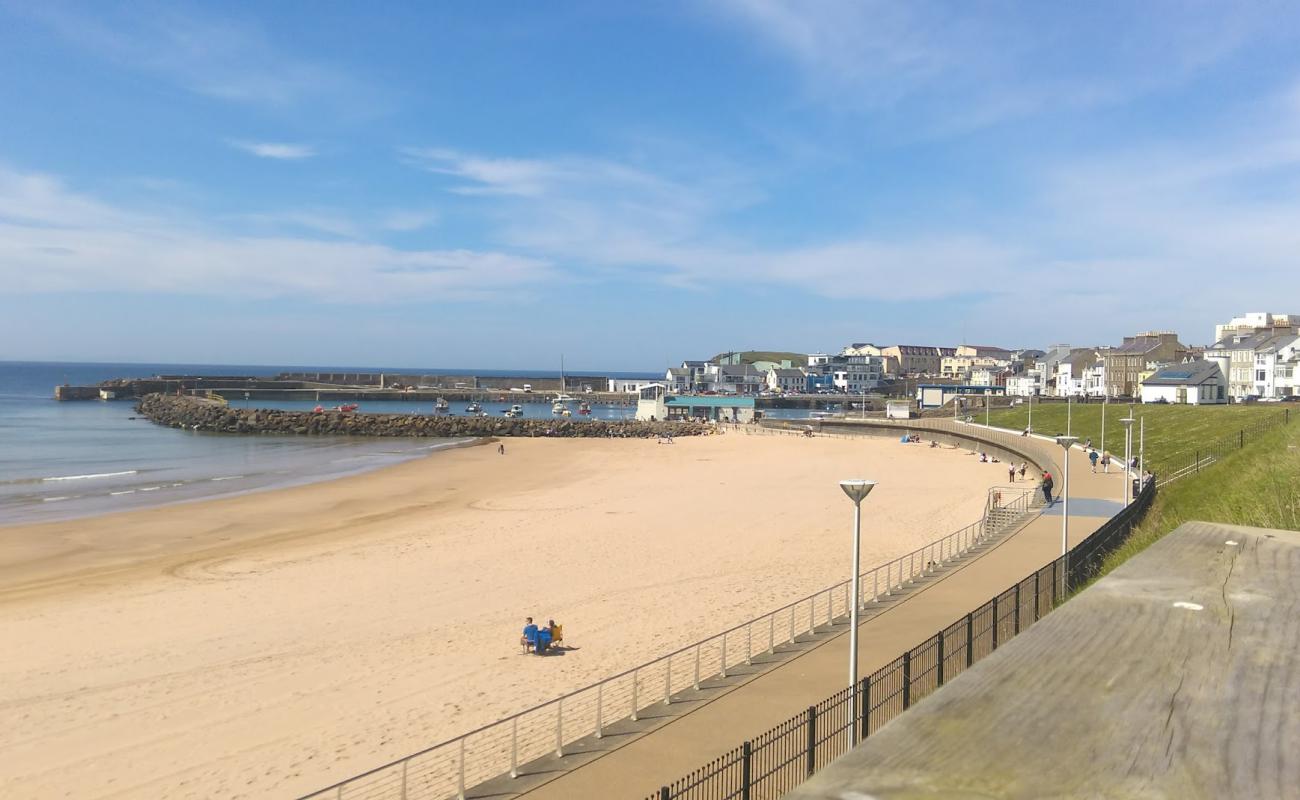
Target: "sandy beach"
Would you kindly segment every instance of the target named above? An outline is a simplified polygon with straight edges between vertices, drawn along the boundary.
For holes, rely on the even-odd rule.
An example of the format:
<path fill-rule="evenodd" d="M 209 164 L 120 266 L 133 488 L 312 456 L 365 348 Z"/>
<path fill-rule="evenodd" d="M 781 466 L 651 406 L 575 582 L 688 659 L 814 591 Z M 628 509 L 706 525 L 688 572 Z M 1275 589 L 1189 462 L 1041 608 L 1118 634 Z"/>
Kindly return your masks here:
<path fill-rule="evenodd" d="M 935 450 L 888 441 L 727 434 L 661 445 L 652 440 L 509 440 L 503 457 L 494 445 L 466 448 L 327 483 L 60 523 L 0 528 L 0 709 L 0 796 L 31 798 L 247 798 L 295 797 L 622 670 L 845 578 L 852 507 L 835 484 L 842 477 L 872 477 L 880 484 L 864 506 L 864 567 L 879 563 L 979 518 L 987 487 L 1007 481 L 1004 464 L 982 464 L 962 450 Z M 526 614 L 563 622 L 570 651 L 560 658 L 520 656 L 517 638 Z"/>

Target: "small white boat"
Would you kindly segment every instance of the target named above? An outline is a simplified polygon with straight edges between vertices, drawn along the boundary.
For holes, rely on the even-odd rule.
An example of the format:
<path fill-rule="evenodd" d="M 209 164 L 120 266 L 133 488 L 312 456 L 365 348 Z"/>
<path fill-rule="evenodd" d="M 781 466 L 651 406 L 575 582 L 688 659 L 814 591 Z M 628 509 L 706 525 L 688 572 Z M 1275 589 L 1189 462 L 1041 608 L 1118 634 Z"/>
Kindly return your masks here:
<path fill-rule="evenodd" d="M 445 398 L 438 398 L 435 404 L 435 413 L 446 413 L 451 406 Z"/>
<path fill-rule="evenodd" d="M 569 410 L 562 401 L 558 399 L 552 404 L 552 415 L 562 415 L 569 412 Z"/>
<path fill-rule="evenodd" d="M 511 406 L 508 410 L 503 411 L 504 414 L 509 417 L 521 417 L 523 414 L 523 409 L 521 405 L 516 404 Z"/>
<path fill-rule="evenodd" d="M 465 412 L 471 414 L 477 414 L 482 411 L 481 405 L 476 402 L 471 402 L 466 407 Z"/>

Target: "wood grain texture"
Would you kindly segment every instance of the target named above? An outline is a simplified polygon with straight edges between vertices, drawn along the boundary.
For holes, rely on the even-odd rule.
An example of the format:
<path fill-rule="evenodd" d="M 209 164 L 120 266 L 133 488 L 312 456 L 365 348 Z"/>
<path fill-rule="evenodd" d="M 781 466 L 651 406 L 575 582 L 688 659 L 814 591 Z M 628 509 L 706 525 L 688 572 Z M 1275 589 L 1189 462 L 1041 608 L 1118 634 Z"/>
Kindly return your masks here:
<path fill-rule="evenodd" d="M 894 800 L 943 797 L 970 798 L 1300 798 L 1300 533 L 1194 522 L 1183 525 L 896 720 L 788 796 L 802 800 Z"/>

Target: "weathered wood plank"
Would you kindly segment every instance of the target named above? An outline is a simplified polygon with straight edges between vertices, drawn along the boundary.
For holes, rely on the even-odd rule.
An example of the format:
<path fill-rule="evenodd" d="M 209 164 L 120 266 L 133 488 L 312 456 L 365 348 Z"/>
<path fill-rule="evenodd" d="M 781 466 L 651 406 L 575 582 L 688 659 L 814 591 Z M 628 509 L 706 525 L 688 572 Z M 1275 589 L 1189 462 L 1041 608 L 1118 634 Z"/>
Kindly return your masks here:
<path fill-rule="evenodd" d="M 1188 522 L 870 738 L 787 797 L 845 800 L 951 797 L 1041 798 L 1045 797 L 1300 798 L 1300 533 Z"/>

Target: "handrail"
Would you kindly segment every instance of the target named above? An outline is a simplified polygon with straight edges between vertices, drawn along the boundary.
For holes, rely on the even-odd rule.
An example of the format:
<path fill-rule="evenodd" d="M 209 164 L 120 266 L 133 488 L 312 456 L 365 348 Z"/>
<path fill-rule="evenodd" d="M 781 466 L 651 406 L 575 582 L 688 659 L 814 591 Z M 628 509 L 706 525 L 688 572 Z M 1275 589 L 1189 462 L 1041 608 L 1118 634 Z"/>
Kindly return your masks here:
<path fill-rule="evenodd" d="M 396 788 L 419 784 L 422 796 L 464 798 L 466 787 L 506 774 L 516 778 L 520 765 L 551 753 L 562 757 L 569 742 L 590 735 L 600 738 L 611 722 L 636 718 L 651 703 L 671 704 L 675 694 L 700 687 L 701 682 L 718 677 L 727 678 L 727 670 L 752 662 L 754 655 L 773 652 L 777 646 L 792 643 L 849 614 L 851 581 L 844 580 L 708 637 L 601 680 L 313 792 L 303 798 L 319 798 L 351 791 L 345 797 L 404 797 Z M 876 601 L 972 550 L 1007 528 L 991 525 L 987 513 L 979 520 L 860 574 L 859 606 Z M 1017 513 L 1007 527 L 1034 510 L 1034 490 L 1025 489 L 1001 507 Z M 783 632 L 777 636 L 778 617 Z"/>

